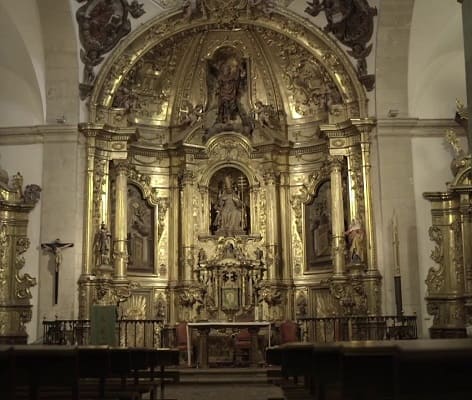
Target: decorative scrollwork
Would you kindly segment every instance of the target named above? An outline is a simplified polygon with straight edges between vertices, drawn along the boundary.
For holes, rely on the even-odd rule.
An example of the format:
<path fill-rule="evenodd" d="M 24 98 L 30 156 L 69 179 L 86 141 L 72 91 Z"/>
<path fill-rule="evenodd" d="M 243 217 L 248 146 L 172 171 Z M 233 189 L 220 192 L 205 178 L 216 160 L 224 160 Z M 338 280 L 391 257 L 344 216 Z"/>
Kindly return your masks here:
<path fill-rule="evenodd" d="M 101 214 L 102 202 L 102 196 L 104 192 L 104 186 L 106 182 L 105 172 L 107 161 L 100 159 L 95 159 L 94 171 L 93 180 L 93 208 L 94 216 L 97 226 L 103 218 L 102 218 Z"/>
<path fill-rule="evenodd" d="M 158 210 L 158 242 L 160 242 L 160 240 L 163 234 L 165 227 L 165 220 L 167 212 L 169 205 L 169 199 L 166 197 L 159 197 L 161 198 L 157 198 Z"/>
<path fill-rule="evenodd" d="M 330 292 L 338 301 L 344 315 L 363 315 L 367 313 L 367 294 L 362 280 L 349 278 L 351 279 L 344 281 L 338 281 L 332 280 L 330 283 Z"/>
<path fill-rule="evenodd" d="M 36 286 L 37 283 L 36 278 L 31 277 L 29 274 L 26 273 L 21 276 L 18 273 L 16 277 L 16 297 L 19 299 L 31 299 L 32 295 L 30 289 L 31 287 Z"/>
<path fill-rule="evenodd" d="M 367 0 L 346 0 L 342 1 L 338 0 L 313 0 L 307 2 L 308 6 L 304 11 L 315 18 L 320 12 L 324 11 L 328 23 L 324 28 L 325 31 L 331 33 L 344 45 L 352 49 L 347 53 L 357 60 L 357 69 L 359 78 L 369 92 L 373 90 L 375 82 L 375 75 L 371 75 L 367 74 L 367 64 L 366 59 L 372 51 L 372 44 L 367 45 L 372 36 L 374 26 L 373 21 L 373 17 L 377 15 L 377 9 L 369 5 Z"/>
<path fill-rule="evenodd" d="M 435 247 L 432 251 L 430 257 L 434 262 L 438 264 L 438 267 L 431 267 L 428 272 L 427 277 L 425 281 L 428 289 L 428 293 L 432 293 L 439 292 L 444 286 L 445 275 L 444 260 L 443 237 L 442 232 L 440 228 L 435 226 L 429 227 L 429 234 L 430 240 L 436 243 Z"/>
<path fill-rule="evenodd" d="M 270 14 L 275 6 L 275 0 L 184 0 L 182 7 L 186 19 L 205 18 L 203 19 L 214 18 L 228 22 L 236 20 L 242 16 L 244 16 L 255 18 L 261 12 L 265 14 Z"/>
<path fill-rule="evenodd" d="M 79 27 L 79 33 L 80 41 L 83 47 L 80 52 L 80 56 L 81 60 L 84 64 L 83 82 L 80 86 L 80 95 L 83 100 L 90 94 L 95 78 L 94 68 L 101 63 L 104 59 L 103 55 L 113 49 L 120 40 L 131 31 L 131 24 L 128 18 L 128 12 L 134 18 L 138 18 L 145 13 L 143 5 L 134 0 L 130 3 L 126 0 L 76 0 L 79 2 L 88 1 L 76 11 L 76 17 Z"/>
<path fill-rule="evenodd" d="M 8 257 L 9 238 L 7 234 L 7 225 L 3 222 L 0 228 L 0 289 L 5 285 L 8 279 Z"/>
<path fill-rule="evenodd" d="M 452 253 L 452 264 L 456 277 L 456 281 L 461 285 L 464 280 L 464 260 L 463 253 L 462 232 L 462 228 L 460 220 L 456 219 L 450 226 L 451 231 L 453 232 L 454 244 L 452 248 L 451 247 Z"/>

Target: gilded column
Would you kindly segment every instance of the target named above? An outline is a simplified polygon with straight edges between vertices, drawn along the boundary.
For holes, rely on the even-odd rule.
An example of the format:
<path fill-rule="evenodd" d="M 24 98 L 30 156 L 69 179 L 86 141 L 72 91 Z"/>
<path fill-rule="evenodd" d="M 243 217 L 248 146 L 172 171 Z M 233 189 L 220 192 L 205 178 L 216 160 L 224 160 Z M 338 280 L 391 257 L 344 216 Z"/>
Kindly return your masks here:
<path fill-rule="evenodd" d="M 179 240 L 179 212 L 180 208 L 179 189 L 179 179 L 177 173 L 171 173 L 169 178 L 170 182 L 169 195 L 169 206 L 168 213 L 169 217 L 168 238 L 168 250 L 169 254 L 168 257 L 169 281 L 175 281 L 183 278 L 179 274 L 179 267 L 178 256 L 179 250 L 178 246 Z"/>
<path fill-rule="evenodd" d="M 79 319 L 90 319 L 90 305 L 93 297 L 94 287 L 93 275 L 95 266 L 93 250 L 94 248 L 94 230 L 97 226 L 97 222 L 94 216 L 100 210 L 95 210 L 95 189 L 96 185 L 95 168 L 97 160 L 96 157 L 96 139 L 99 129 L 88 124 L 80 124 L 79 129 L 86 138 L 86 162 L 85 195 L 84 225 L 83 242 L 83 257 L 82 272 L 79 281 Z"/>
<path fill-rule="evenodd" d="M 362 182 L 362 172 L 360 160 L 360 155 L 351 147 L 348 151 L 347 163 L 349 179 L 348 180 L 349 206 L 350 204 L 349 211 L 348 222 L 355 221 L 365 220 L 362 211 L 361 213 L 360 200 L 364 197 L 359 193 L 363 191 Z"/>
<path fill-rule="evenodd" d="M 342 156 L 329 156 L 330 166 L 331 191 L 332 213 L 332 245 L 334 273 L 334 277 L 343 277 L 345 270 L 345 249 L 344 218 L 343 191 L 341 170 L 342 172 L 344 157 Z"/>
<path fill-rule="evenodd" d="M 377 315 L 381 313 L 381 276 L 377 268 L 377 262 L 374 218 L 372 196 L 371 163 L 370 159 L 371 155 L 371 142 L 370 133 L 374 125 L 373 121 L 369 119 L 352 121 L 360 133 L 361 156 L 365 218 L 366 247 L 367 255 L 367 272 L 364 279 L 367 297 L 367 313 L 373 315 Z"/>
<path fill-rule="evenodd" d="M 114 231 L 114 280 L 126 280 L 128 256 L 127 245 L 127 195 L 128 173 L 129 166 L 127 161 L 115 160 L 116 180 L 115 212 Z"/>
<path fill-rule="evenodd" d="M 291 251 L 291 225 L 290 186 L 290 178 L 287 172 L 281 175 L 280 197 L 280 201 L 281 209 L 280 207 L 281 227 L 281 247 L 284 251 L 281 255 L 282 270 L 281 279 L 292 279 L 292 270 L 290 267 L 292 264 L 291 260 L 292 256 Z"/>
<path fill-rule="evenodd" d="M 354 122 L 360 132 L 361 153 L 362 159 L 363 188 L 364 196 L 365 220 L 366 241 L 367 255 L 367 273 L 371 275 L 378 275 L 375 236 L 375 231 L 373 210 L 371 182 L 371 171 L 370 154 L 371 150 L 370 133 L 374 123 L 370 120 L 363 120 L 361 121 Z"/>
<path fill-rule="evenodd" d="M 186 169 L 182 174 L 181 179 L 181 194 L 182 198 L 181 217 L 182 237 L 182 244 L 180 265 L 182 269 L 182 276 L 184 281 L 191 281 L 193 276 L 194 258 L 194 248 L 193 244 L 194 234 L 193 198 L 194 190 L 194 173 L 190 170 Z"/>
<path fill-rule="evenodd" d="M 279 235 L 278 234 L 279 218 L 277 206 L 278 202 L 276 191 L 276 175 L 274 171 L 268 170 L 264 175 L 266 194 L 266 250 L 267 254 L 265 255 L 267 268 L 266 279 L 271 280 L 277 278 L 280 261 L 279 258 L 278 239 Z"/>
<path fill-rule="evenodd" d="M 92 275 L 94 266 L 93 263 L 93 251 L 94 229 L 93 223 L 94 221 L 94 174 L 95 162 L 96 140 L 97 131 L 93 129 L 89 129 L 85 126 L 79 126 L 82 132 L 87 139 L 86 151 L 87 161 L 85 185 L 85 204 L 84 223 L 83 260 L 82 275 L 88 276 Z"/>

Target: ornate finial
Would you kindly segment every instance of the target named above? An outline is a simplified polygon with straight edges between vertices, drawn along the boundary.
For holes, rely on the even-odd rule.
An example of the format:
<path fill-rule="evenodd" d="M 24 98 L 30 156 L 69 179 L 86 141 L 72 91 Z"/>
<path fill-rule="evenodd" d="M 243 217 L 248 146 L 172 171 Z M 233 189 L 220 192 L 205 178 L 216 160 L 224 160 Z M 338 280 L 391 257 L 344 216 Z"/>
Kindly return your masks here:
<path fill-rule="evenodd" d="M 7 171 L 2 168 L 0 163 L 0 184 L 3 184 L 4 186 L 8 186 L 9 178 Z M 1 160 L 1 154 L 0 156 L 0 162 Z"/>
<path fill-rule="evenodd" d="M 457 112 L 461 118 L 468 120 L 468 112 L 467 108 L 462 101 L 463 100 L 457 99 L 456 100 L 456 104 Z"/>
<path fill-rule="evenodd" d="M 464 150 L 462 149 L 458 139 L 455 131 L 449 128 L 446 132 L 445 136 L 446 140 L 451 146 L 455 154 L 455 159 L 460 158 L 464 156 L 465 154 Z"/>

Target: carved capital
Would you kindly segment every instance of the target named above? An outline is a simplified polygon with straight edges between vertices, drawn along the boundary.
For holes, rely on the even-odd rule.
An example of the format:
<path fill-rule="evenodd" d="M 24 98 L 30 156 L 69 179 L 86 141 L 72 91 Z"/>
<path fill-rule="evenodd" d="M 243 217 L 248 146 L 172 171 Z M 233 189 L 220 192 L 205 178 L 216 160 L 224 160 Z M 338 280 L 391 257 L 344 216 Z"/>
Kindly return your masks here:
<path fill-rule="evenodd" d="M 344 165 L 344 156 L 329 156 L 328 159 L 329 164 L 331 173 L 336 172 L 340 173 Z"/>
<path fill-rule="evenodd" d="M 188 169 L 185 169 L 181 172 L 180 177 L 180 182 L 182 186 L 192 185 L 194 184 L 195 176 L 193 171 Z"/>
<path fill-rule="evenodd" d="M 266 185 L 274 185 L 277 183 L 279 176 L 279 174 L 275 171 L 271 169 L 267 169 L 269 170 L 265 170 L 263 175 L 264 181 Z"/>
<path fill-rule="evenodd" d="M 117 175 L 122 176 L 128 176 L 130 172 L 130 166 L 127 160 L 114 160 L 113 162 Z"/>

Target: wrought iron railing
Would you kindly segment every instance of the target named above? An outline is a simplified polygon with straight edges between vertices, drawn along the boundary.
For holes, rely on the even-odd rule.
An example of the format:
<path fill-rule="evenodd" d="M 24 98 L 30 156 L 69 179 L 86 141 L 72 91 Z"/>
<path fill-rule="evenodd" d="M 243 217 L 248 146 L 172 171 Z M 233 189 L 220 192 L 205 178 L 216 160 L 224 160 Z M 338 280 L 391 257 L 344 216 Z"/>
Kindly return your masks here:
<path fill-rule="evenodd" d="M 312 317 L 300 318 L 297 321 L 301 328 L 302 340 L 308 342 L 329 342 L 359 340 L 368 340 L 417 339 L 417 329 L 416 316 L 347 316 L 345 317 L 322 317 L 316 318 Z"/>
<path fill-rule="evenodd" d="M 127 347 L 145 347 L 154 348 L 163 347 L 163 340 L 162 333 L 164 325 L 164 320 L 136 320 L 120 319 L 116 321 L 117 323 L 117 342 L 120 346 Z M 74 345 L 85 345 L 90 344 L 90 335 L 91 331 L 90 320 L 61 320 L 57 319 L 51 321 L 43 320 L 43 344 Z"/>
<path fill-rule="evenodd" d="M 417 339 L 417 327 L 416 316 L 351 316 L 347 317 L 313 317 L 297 318 L 301 331 L 301 340 L 308 342 L 327 342 L 361 340 Z M 166 326 L 162 320 L 133 320 L 119 319 L 117 323 L 117 342 L 120 346 L 129 347 L 171 347 L 175 345 L 175 327 Z M 85 345 L 90 344 L 90 320 L 57 320 L 43 321 L 43 344 L 54 344 Z"/>

